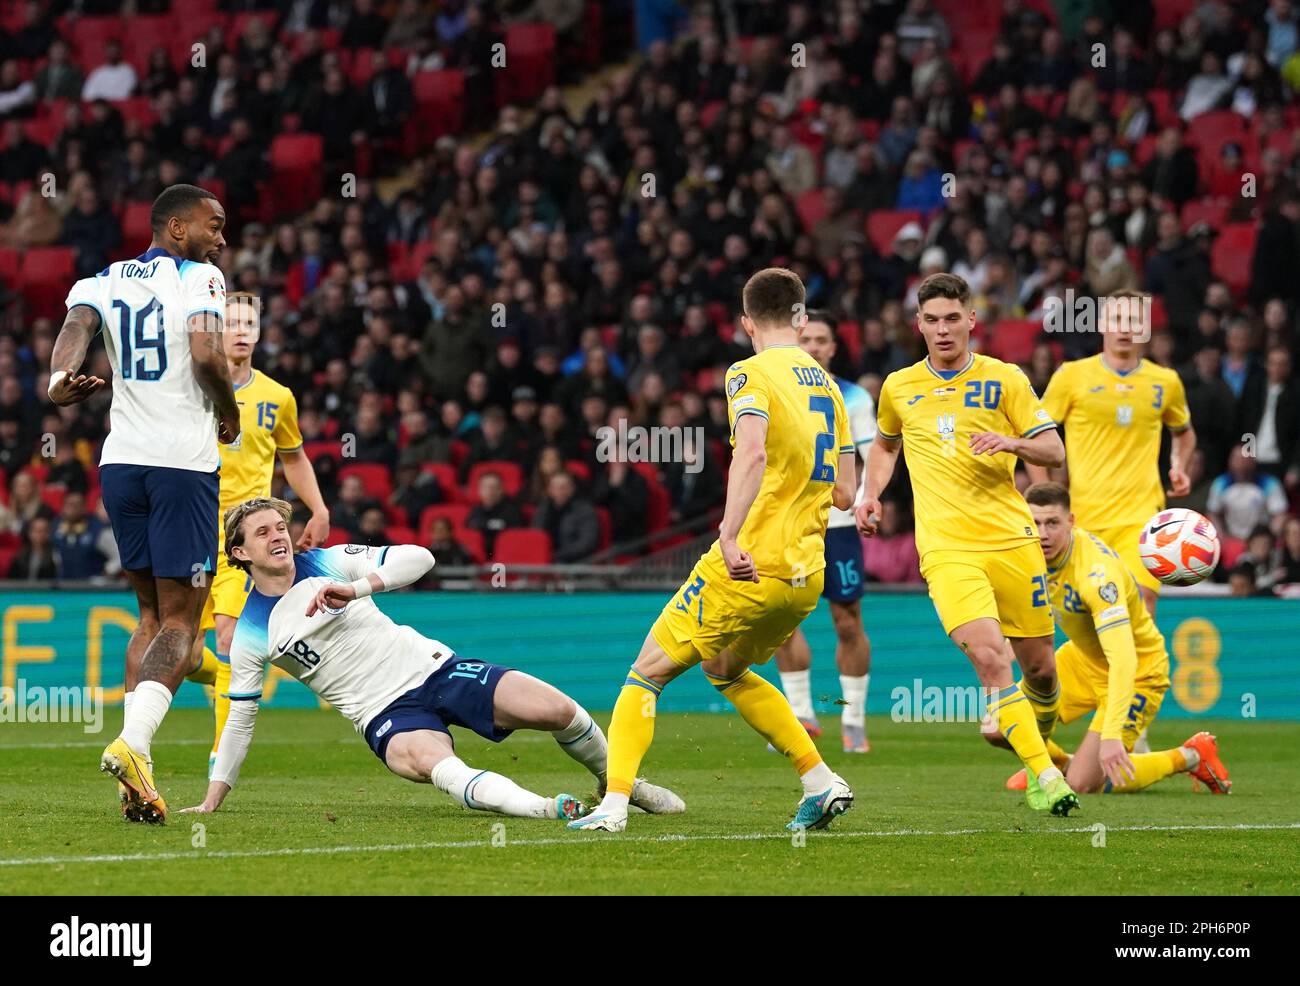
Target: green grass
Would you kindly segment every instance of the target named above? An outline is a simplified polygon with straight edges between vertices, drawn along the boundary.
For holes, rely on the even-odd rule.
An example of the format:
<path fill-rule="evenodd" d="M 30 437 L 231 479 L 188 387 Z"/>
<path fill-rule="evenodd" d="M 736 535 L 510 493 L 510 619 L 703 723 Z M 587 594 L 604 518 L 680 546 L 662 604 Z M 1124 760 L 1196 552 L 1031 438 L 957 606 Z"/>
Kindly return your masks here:
<path fill-rule="evenodd" d="M 460 808 L 436 790 L 388 775 L 343 718 L 324 710 L 264 710 L 243 779 L 221 812 L 201 819 L 207 846 L 195 849 L 194 818 L 174 814 L 166 827 L 134 826 L 119 820 L 113 783 L 97 771 L 98 754 L 109 734 L 85 736 L 78 725 L 6 725 L 0 732 L 0 892 L 45 894 L 398 893 L 503 893 L 1254 894 L 1293 893 L 1300 880 L 1299 724 L 1214 721 L 1236 788 L 1229 798 L 1191 792 L 1188 778 L 1175 777 L 1141 794 L 1085 797 L 1082 814 L 1062 820 L 1033 813 L 1001 785 L 1014 766 L 1011 756 L 985 747 L 971 726 L 870 722 L 874 752 L 861 758 L 841 755 L 834 725 L 821 743 L 829 762 L 857 791 L 856 809 L 799 848 L 783 830 L 798 797 L 793 773 L 733 715 L 662 715 L 645 773 L 677 790 L 689 803 L 686 815 L 660 818 L 635 814 L 621 837 L 568 832 L 559 823 L 501 818 Z M 590 794 L 589 778 L 545 736 L 521 732 L 499 747 L 462 734 L 459 751 L 470 764 L 502 771 L 537 792 Z M 170 714 L 154 750 L 159 782 L 173 810 L 200 801 L 203 794 L 210 712 L 178 709 Z M 1181 742 L 1195 726 L 1159 721 L 1152 732 L 1155 747 Z M 1082 735 L 1079 726 L 1063 731 L 1069 747 Z M 137 854 L 149 863 L 103 858 Z"/>

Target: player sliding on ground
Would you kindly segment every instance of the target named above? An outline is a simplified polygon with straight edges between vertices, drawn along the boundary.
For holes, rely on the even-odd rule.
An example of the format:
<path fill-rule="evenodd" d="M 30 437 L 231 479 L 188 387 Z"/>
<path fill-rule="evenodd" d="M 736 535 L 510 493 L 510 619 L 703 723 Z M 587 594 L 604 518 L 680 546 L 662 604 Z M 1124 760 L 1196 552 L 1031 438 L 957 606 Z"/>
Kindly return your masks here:
<path fill-rule="evenodd" d="M 970 351 L 969 340 L 975 321 L 968 284 L 958 276 L 939 272 L 919 284 L 917 321 L 930 355 L 923 361 L 889 375 L 882 385 L 877 416 L 878 433 L 868 453 L 864 500 L 857 510 L 859 529 L 867 536 L 875 535 L 881 510 L 880 501 L 905 443 L 915 502 L 917 545 L 921 569 L 945 632 L 967 656 L 990 699 L 989 715 L 1030 772 L 1029 803 L 1063 816 L 1078 808 L 1078 800 L 1044 745 L 1055 724 L 1059 705 L 1046 565 L 1028 508 L 1012 480 L 1016 458 L 1054 468 L 1062 463 L 1065 451 L 1052 419 L 1041 406 L 1021 369 Z M 1007 638 L 1024 675 L 1020 684 L 1013 681 Z"/>
<path fill-rule="evenodd" d="M 655 621 L 618 696 L 610 726 L 609 791 L 592 815 L 570 824 L 570 828 L 623 832 L 634 778 L 652 741 L 657 698 L 670 681 L 696 665 L 751 726 L 789 759 L 800 775 L 804 794 L 789 828 L 821 828 L 853 805 L 850 787 L 824 764 L 813 741 L 780 691 L 749 667 L 766 662 L 815 606 L 822 589 L 825 560 L 824 539 L 831 502 L 845 510 L 854 503 L 856 455 L 843 400 L 834 380 L 798 345 L 798 330 L 804 321 L 805 286 L 792 271 L 770 267 L 753 275 L 743 288 L 741 325 L 753 342 L 756 355 L 731 366 L 725 378 L 734 450 L 720 535 Z"/>
<path fill-rule="evenodd" d="M 1177 773 L 1189 773 L 1215 793 L 1229 793 L 1231 785 L 1227 769 L 1219 758 L 1216 738 L 1207 732 L 1198 732 L 1177 749 L 1131 755 L 1136 741 L 1155 719 L 1169 685 L 1169 663 L 1165 642 L 1143 602 L 1136 580 L 1118 553 L 1098 537 L 1075 525 L 1067 488 L 1053 481 L 1032 485 L 1025 493 L 1048 564 L 1052 610 L 1069 640 L 1056 651 L 1056 664 L 1061 684 L 1060 722 L 1067 723 L 1095 712 L 1086 735 L 1072 759 L 1049 741 L 1053 760 L 1066 768 L 1067 783 L 1077 792 L 1135 792 Z M 1022 771 L 1007 782 L 1010 789 L 1023 787 L 1026 779 Z"/>
<path fill-rule="evenodd" d="M 604 790 L 607 746 L 603 733 L 584 709 L 554 687 L 519 671 L 458 656 L 448 647 L 386 617 L 369 596 L 415 583 L 435 564 L 429 551 L 415 544 L 376 548 L 354 545 L 313 549 L 295 557 L 289 532 L 290 504 L 274 498 L 254 498 L 231 509 L 225 520 L 225 551 L 230 564 L 250 574 L 254 585 L 236 625 L 231 654 L 231 707 L 205 801 L 187 812 L 214 812 L 234 785 L 249 747 L 267 660 L 294 676 L 354 723 L 374 752 L 394 774 L 419 783 L 431 783 L 466 807 L 520 817 L 576 819 L 588 811 L 579 799 L 567 793 L 548 798 L 528 791 L 498 773 L 472 768 L 456 756 L 449 726 L 461 726 L 497 743 L 517 728 L 549 731 L 565 753 L 588 769 Z M 684 802 L 671 792 L 636 779 L 631 803 L 652 813 L 684 812 Z"/>

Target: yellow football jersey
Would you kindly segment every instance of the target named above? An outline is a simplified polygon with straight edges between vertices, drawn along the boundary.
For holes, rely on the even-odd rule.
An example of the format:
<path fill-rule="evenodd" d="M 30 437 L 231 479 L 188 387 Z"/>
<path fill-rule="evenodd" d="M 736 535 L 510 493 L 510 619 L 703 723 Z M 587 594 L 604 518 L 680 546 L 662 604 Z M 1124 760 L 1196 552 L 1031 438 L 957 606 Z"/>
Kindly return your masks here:
<path fill-rule="evenodd" d="M 796 345 L 772 346 L 729 367 L 726 379 L 733 447 L 736 421 L 746 414 L 760 415 L 768 421 L 766 441 L 767 462 L 760 488 L 738 538 L 738 545 L 752 557 L 760 576 L 790 580 L 811 575 L 825 568 L 824 541 L 840 453 L 854 451 L 847 412 L 836 382 L 816 361 Z M 708 554 L 721 557 L 720 547 L 716 541 Z"/>
<path fill-rule="evenodd" d="M 254 370 L 249 382 L 234 388 L 240 410 L 241 434 L 235 443 L 220 446 L 221 456 L 219 502 L 222 519 L 230 507 L 251 498 L 269 496 L 277 453 L 301 448 L 303 441 L 298 427 L 295 398 L 289 390 L 261 372 Z"/>
<path fill-rule="evenodd" d="M 922 560 L 928 550 L 997 550 L 1037 541 L 1033 519 L 1013 480 L 1016 457 L 1008 453 L 973 455 L 968 444 L 972 435 L 984 431 L 1029 438 L 1056 426 L 1040 404 L 1025 374 L 1016 366 L 974 352 L 962 370 L 936 371 L 927 359 L 890 374 L 882 385 L 877 415 L 879 438 L 902 441 L 915 499 L 917 549 Z"/>
<path fill-rule="evenodd" d="M 1104 679 L 1109 665 L 1099 638 L 1101 634 L 1121 628 L 1131 632 L 1137 655 L 1136 681 L 1167 684 L 1168 662 L 1165 640 L 1143 604 L 1135 579 L 1114 550 L 1088 531 L 1075 525 L 1070 545 L 1063 557 L 1047 566 L 1052 611 L 1062 630 Z"/>
<path fill-rule="evenodd" d="M 1054 374 L 1042 399 L 1047 412 L 1064 427 L 1072 506 L 1078 524 L 1086 528 L 1101 529 L 1142 524 L 1165 506 L 1165 489 L 1158 464 L 1162 425 L 1181 432 L 1190 421 L 1184 387 L 1177 372 L 1142 359 L 1133 370 L 1122 374 L 1110 369 L 1100 355 L 1066 363 Z"/>

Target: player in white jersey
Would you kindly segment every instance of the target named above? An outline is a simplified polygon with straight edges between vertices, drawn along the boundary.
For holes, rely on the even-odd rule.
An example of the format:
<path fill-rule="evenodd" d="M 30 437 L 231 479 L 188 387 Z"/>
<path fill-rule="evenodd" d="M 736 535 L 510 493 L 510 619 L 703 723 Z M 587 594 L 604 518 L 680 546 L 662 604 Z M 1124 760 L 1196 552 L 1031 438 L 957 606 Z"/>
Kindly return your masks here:
<path fill-rule="evenodd" d="M 124 814 L 132 820 L 162 822 L 167 808 L 155 785 L 149 760 L 151 741 L 191 663 L 191 648 L 217 556 L 217 538 L 212 519 L 218 508 L 219 441 L 229 443 L 240 435 L 239 412 L 221 342 L 225 289 L 223 274 L 215 264 L 224 245 L 225 210 L 211 192 L 189 185 L 173 185 L 156 198 L 151 213 L 153 235 L 150 248 L 136 259 L 114 262 L 96 276 L 76 281 L 66 300 L 69 311 L 53 349 L 49 397 L 61 407 L 84 400 L 105 384 L 101 379 L 78 374 L 93 336 L 102 330 L 113 373 L 111 428 L 102 448 L 99 474 L 102 496 L 127 576 L 137 596 L 140 619 L 127 647 L 124 730 L 101 756 L 101 769 L 114 775 L 125 789 Z"/>
<path fill-rule="evenodd" d="M 864 591 L 863 549 L 853 512 L 832 507 L 825 538 L 826 572 L 823 596 L 828 600 L 837 640 L 836 657 L 842 692 L 841 721 L 842 749 L 848 753 L 867 753 L 870 749 L 865 730 L 865 710 L 871 658 L 870 644 L 863 625 L 860 601 Z M 783 690 L 794 711 L 814 739 L 822 733 L 813 706 L 811 687 L 811 650 L 801 628 L 797 628 L 775 654 Z M 861 490 L 861 463 L 876 433 L 874 401 L 865 389 L 846 379 L 834 377 L 845 403 L 860 473 L 857 486 Z M 827 312 L 809 311 L 807 321 L 799 334 L 799 345 L 828 371 L 837 346 L 832 317 Z"/>
<path fill-rule="evenodd" d="M 549 799 L 529 792 L 502 775 L 471 768 L 456 756 L 449 726 L 465 727 L 496 743 L 518 728 L 550 731 L 563 751 L 593 773 L 602 797 L 606 780 L 607 741 L 586 710 L 557 689 L 523 672 L 458 656 L 449 646 L 390 620 L 368 596 L 414 583 L 435 564 L 429 550 L 413 544 L 376 548 L 354 545 L 311 549 L 295 557 L 288 529 L 290 504 L 274 498 L 253 498 L 229 509 L 225 519 L 225 553 L 231 565 L 249 572 L 254 585 L 237 623 L 231 651 L 231 708 L 204 803 L 186 811 L 206 813 L 217 810 L 235 782 L 251 741 L 267 660 L 290 673 L 350 720 L 390 771 L 414 782 L 431 783 L 467 807 L 521 817 L 576 819 L 589 812 L 582 802 L 567 793 Z M 637 779 L 630 803 L 654 813 L 679 813 L 686 808 L 676 794 Z"/>

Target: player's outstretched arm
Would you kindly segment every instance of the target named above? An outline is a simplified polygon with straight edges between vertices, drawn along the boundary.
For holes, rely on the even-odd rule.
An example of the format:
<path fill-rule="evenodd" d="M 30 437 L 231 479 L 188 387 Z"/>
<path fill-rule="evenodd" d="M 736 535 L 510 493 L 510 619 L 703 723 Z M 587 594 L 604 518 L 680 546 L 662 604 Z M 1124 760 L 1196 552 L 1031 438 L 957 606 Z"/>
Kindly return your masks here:
<path fill-rule="evenodd" d="M 1194 429 L 1189 422 L 1186 427 L 1172 434 L 1169 475 L 1170 487 L 1167 492 L 1168 496 L 1180 497 L 1185 496 L 1190 492 L 1191 484 L 1186 468 L 1197 446 L 1197 437 Z"/>
<path fill-rule="evenodd" d="M 832 495 L 832 503 L 837 509 L 848 510 L 853 508 L 859 488 L 857 470 L 858 455 L 855 451 L 844 452 L 839 455 L 835 484 Z"/>
<path fill-rule="evenodd" d="M 758 582 L 759 578 L 751 556 L 739 548 L 737 540 L 760 488 L 767 461 L 766 448 L 768 421 L 766 417 L 758 414 L 742 414 L 735 421 L 735 447 L 728 477 L 728 486 L 723 518 L 719 530 L 719 544 L 729 575 L 733 580 Z"/>
<path fill-rule="evenodd" d="M 68 312 L 52 350 L 49 396 L 52 402 L 59 406 L 69 406 L 83 401 L 105 385 L 104 379 L 77 373 L 84 361 L 90 342 L 101 326 L 98 312 L 88 305 L 74 305 Z"/>
<path fill-rule="evenodd" d="M 212 402 L 217 414 L 220 428 L 219 434 L 223 442 L 233 442 L 240 434 L 239 410 L 234 393 L 232 381 L 222 342 L 222 323 L 220 317 L 211 312 L 199 312 L 190 317 L 187 324 L 194 375 L 204 393 Z"/>
<path fill-rule="evenodd" d="M 995 432 L 984 432 L 973 434 L 970 439 L 971 452 L 975 455 L 1009 452 L 1024 460 L 1026 464 L 1048 468 L 1060 468 L 1065 463 L 1065 449 L 1059 433 L 1054 427 L 1027 438 L 1003 435 Z"/>
<path fill-rule="evenodd" d="M 299 449 L 279 453 L 284 469 L 285 479 L 298 498 L 309 510 L 311 515 L 305 527 L 304 533 L 297 546 L 298 550 L 306 550 L 321 545 L 329 535 L 330 515 L 325 503 L 311 462 L 303 450 Z"/>
<path fill-rule="evenodd" d="M 418 545 L 405 544 L 391 546 L 382 550 L 381 563 L 367 571 L 362 571 L 352 583 L 334 583 L 322 587 L 312 599 L 306 611 L 308 617 L 327 609 L 340 609 L 349 602 L 380 592 L 395 590 L 411 584 L 424 576 L 436 563 L 430 550 Z M 358 574 L 354 568 L 346 574 Z"/>
<path fill-rule="evenodd" d="M 232 701 L 230 714 L 221 735 L 216 763 L 213 768 L 211 780 L 203 803 L 184 809 L 180 813 L 212 813 L 218 810 L 235 783 L 251 743 L 258 704 L 255 699 Z"/>
<path fill-rule="evenodd" d="M 862 498 L 855 512 L 859 532 L 868 537 L 874 536 L 877 531 L 881 512 L 880 495 L 888 485 L 894 473 L 902 444 L 901 439 L 890 439 L 877 435 L 868 452 Z"/>

